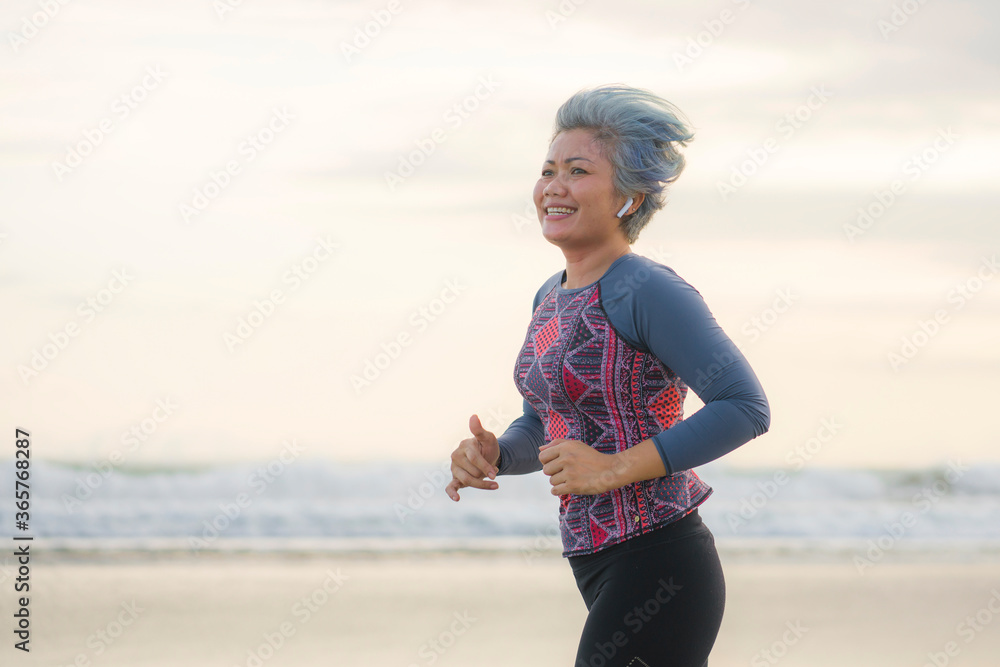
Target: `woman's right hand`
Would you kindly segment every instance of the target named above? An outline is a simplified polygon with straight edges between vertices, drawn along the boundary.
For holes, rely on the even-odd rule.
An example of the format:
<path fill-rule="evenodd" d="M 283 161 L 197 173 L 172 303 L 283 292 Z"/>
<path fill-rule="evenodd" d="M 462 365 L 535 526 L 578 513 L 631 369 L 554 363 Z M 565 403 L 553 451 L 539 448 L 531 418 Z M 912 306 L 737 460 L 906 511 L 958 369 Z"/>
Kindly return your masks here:
<path fill-rule="evenodd" d="M 446 493 L 456 502 L 460 500 L 458 489 L 468 486 L 485 489 L 494 490 L 499 487 L 495 481 L 486 481 L 485 477 L 495 478 L 498 472 L 496 466 L 500 453 L 498 442 L 493 433 L 484 429 L 477 415 L 470 416 L 469 427 L 473 437 L 461 441 L 458 447 L 451 455 L 451 469 L 453 478 L 446 488 Z"/>

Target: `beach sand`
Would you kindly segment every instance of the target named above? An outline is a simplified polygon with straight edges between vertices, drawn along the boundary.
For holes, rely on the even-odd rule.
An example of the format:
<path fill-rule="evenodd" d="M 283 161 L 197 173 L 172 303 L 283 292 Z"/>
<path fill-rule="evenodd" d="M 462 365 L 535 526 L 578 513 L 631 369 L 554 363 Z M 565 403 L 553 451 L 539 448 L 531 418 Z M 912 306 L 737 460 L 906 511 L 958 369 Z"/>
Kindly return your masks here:
<path fill-rule="evenodd" d="M 131 667 L 154 666 L 424 666 L 573 665 L 578 638 L 586 613 L 567 562 L 554 553 L 527 559 L 518 554 L 294 555 L 228 555 L 206 554 L 177 556 L 131 555 L 88 557 L 42 553 L 31 562 L 31 653 L 12 649 L 15 597 L 9 576 L 0 589 L 4 644 L 0 651 L 2 665 Z M 997 667 L 1000 648 L 1000 563 L 882 562 L 859 574 L 849 559 L 829 562 L 762 561 L 722 556 L 727 582 L 727 608 L 710 665 L 866 665 L 919 667 L 931 663 L 927 653 L 937 653 L 938 666 Z"/>

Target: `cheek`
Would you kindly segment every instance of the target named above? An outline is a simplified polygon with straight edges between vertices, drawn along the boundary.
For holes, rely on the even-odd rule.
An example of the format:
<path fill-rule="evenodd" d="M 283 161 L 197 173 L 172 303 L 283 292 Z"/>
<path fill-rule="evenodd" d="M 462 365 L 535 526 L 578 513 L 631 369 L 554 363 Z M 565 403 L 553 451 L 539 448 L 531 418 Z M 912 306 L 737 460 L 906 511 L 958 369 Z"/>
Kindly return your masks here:
<path fill-rule="evenodd" d="M 539 180 L 534 187 L 533 196 L 533 202 L 540 217 L 542 214 L 541 206 L 543 201 L 545 184 L 542 180 Z"/>

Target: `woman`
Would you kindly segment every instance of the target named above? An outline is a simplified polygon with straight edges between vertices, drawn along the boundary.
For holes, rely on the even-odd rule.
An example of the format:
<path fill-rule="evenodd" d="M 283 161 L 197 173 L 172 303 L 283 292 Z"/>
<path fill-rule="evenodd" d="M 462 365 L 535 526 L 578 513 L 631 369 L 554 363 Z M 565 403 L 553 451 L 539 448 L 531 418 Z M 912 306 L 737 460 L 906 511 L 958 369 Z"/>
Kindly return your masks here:
<path fill-rule="evenodd" d="M 705 666 L 724 614 L 725 583 L 713 536 L 696 509 L 713 491 L 692 469 L 717 458 L 769 430 L 770 410 L 763 388 L 743 355 L 717 323 L 698 291 L 668 267 L 631 252 L 630 246 L 655 212 L 664 206 L 666 186 L 676 180 L 686 163 L 678 150 L 694 137 L 675 106 L 645 90 L 612 84 L 574 94 L 557 112 L 554 135 L 533 194 L 544 238 L 563 250 L 567 266 L 544 282 L 534 297 L 532 318 L 514 369 L 514 380 L 524 399 L 524 412 L 499 438 L 484 430 L 476 414 L 469 419 L 472 435 L 453 452 L 448 495 L 457 502 L 459 488 L 497 489 L 496 475 L 544 471 L 560 501 L 559 519 L 563 548 L 589 612 L 578 648 L 576 666 Z M 683 403 L 690 386 L 706 405 L 683 420 Z"/>

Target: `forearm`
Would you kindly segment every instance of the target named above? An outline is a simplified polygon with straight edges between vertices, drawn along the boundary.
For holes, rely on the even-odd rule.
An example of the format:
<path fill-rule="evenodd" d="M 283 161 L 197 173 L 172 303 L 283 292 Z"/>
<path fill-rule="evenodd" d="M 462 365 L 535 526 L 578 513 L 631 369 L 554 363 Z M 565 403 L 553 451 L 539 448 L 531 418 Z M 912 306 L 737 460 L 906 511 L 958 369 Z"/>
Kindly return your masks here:
<path fill-rule="evenodd" d="M 757 411 L 727 401 L 717 401 L 704 406 L 691 417 L 632 447 L 613 455 L 611 466 L 616 488 L 629 484 L 679 472 L 717 459 L 767 430 L 770 418 L 766 400 Z"/>
<path fill-rule="evenodd" d="M 734 400 L 720 400 L 709 402 L 690 417 L 657 434 L 652 440 L 659 451 L 661 460 L 668 474 L 673 474 L 711 462 L 725 455 L 768 430 L 770 418 L 769 407 L 763 393 Z"/>
<path fill-rule="evenodd" d="M 542 466 L 538 459 L 539 449 L 544 442 L 544 427 L 532 408 L 525 401 L 525 414 L 514 420 L 507 430 L 497 438 L 500 451 L 500 458 L 498 467 L 499 475 L 524 474 L 540 470 Z"/>
<path fill-rule="evenodd" d="M 612 455 L 612 463 L 611 468 L 614 479 L 614 488 L 618 488 L 632 483 L 661 477 L 667 474 L 662 458 L 654 440 L 649 438 L 632 447 Z"/>

